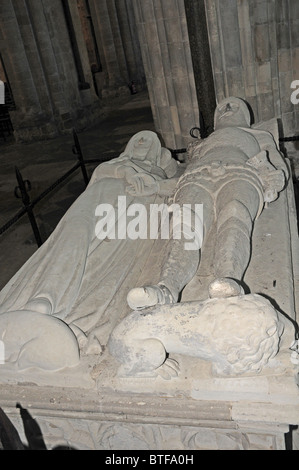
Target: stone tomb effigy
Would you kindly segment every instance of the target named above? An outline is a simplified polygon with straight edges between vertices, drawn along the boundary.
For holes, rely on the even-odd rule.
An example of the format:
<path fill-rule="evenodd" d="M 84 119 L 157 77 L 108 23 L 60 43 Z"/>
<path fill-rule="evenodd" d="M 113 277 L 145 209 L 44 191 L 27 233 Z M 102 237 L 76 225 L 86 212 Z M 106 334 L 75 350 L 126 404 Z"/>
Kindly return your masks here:
<path fill-rule="evenodd" d="M 298 238 L 294 194 L 287 162 L 277 149 L 278 139 L 276 120 L 251 127 L 242 101 L 230 97 L 218 105 L 215 114 L 215 131 L 206 140 L 193 142 L 189 147 L 186 167 L 175 162 L 154 133 L 146 131 L 136 134 L 119 157 L 96 168 L 88 187 L 64 216 L 51 236 L 27 262 L 0 293 L 0 335 L 5 355 L 1 369 L 1 406 L 26 441 L 16 403 L 28 409 L 40 426 L 47 448 L 65 445 L 77 449 L 119 450 L 286 449 L 285 434 L 299 423 L 298 366 L 296 310 L 298 303 Z M 190 210 L 181 224 L 182 239 L 150 237 L 141 230 L 140 221 L 150 227 L 152 210 L 173 204 Z M 203 216 L 193 208 L 192 204 L 203 204 Z M 192 250 L 184 249 L 189 242 L 196 243 Z"/>

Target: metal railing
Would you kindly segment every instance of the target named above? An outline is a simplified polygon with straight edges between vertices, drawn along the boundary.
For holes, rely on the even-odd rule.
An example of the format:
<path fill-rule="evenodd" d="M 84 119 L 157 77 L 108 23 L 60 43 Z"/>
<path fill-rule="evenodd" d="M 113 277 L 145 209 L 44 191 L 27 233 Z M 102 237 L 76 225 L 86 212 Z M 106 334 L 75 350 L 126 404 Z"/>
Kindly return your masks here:
<path fill-rule="evenodd" d="M 20 171 L 16 166 L 15 169 L 16 177 L 18 184 L 14 191 L 15 197 L 22 200 L 23 208 L 14 216 L 0 228 L 0 236 L 14 225 L 27 213 L 29 220 L 38 247 L 40 247 L 43 242 L 33 210 L 37 204 L 80 168 L 82 173 L 85 185 L 86 187 L 88 185 L 89 181 L 86 165 L 92 163 L 100 163 L 116 157 L 112 156 L 108 158 L 84 159 L 79 140 L 76 130 L 73 130 L 73 134 L 74 144 L 72 148 L 73 153 L 77 156 L 77 163 L 32 201 L 29 194 L 31 190 L 31 183 L 27 178 L 25 181 Z"/>

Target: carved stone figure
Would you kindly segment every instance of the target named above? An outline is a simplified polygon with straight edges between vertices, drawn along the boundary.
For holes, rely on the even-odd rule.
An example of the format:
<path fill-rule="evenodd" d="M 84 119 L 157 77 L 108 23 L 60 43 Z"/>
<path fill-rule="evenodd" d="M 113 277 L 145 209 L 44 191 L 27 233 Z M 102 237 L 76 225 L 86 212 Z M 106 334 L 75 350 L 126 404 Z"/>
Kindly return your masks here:
<path fill-rule="evenodd" d="M 186 170 L 179 180 L 170 202 L 177 204 L 183 209 L 186 204 L 194 211 L 193 217 L 183 221 L 183 235 L 196 231 L 195 203 L 203 204 L 203 248 L 196 250 L 184 250 L 186 237 L 170 238 L 158 283 L 133 288 L 129 291 L 127 299 L 129 305 L 135 312 L 128 316 L 112 333 L 109 344 L 110 353 L 121 362 L 120 375 L 154 376 L 161 375 L 165 377 L 177 374 L 177 365 L 171 358 L 172 353 L 196 357 L 213 362 L 216 373 L 237 375 L 249 372 L 257 373 L 281 350 L 294 346 L 295 330 L 293 323 L 271 305 L 269 301 L 259 295 L 244 293 L 243 279 L 251 257 L 251 240 L 254 223 L 267 205 L 278 198 L 279 193 L 285 188 L 288 178 L 288 169 L 271 133 L 250 126 L 250 114 L 247 105 L 240 99 L 229 97 L 218 104 L 215 113 L 215 130 L 207 139 L 197 141 L 189 146 L 188 153 L 189 160 Z M 194 277 L 198 269 L 200 257 L 212 232 L 216 241 L 212 251 L 214 279 L 209 284 L 207 298 L 193 302 L 179 301 L 183 289 Z"/>
<path fill-rule="evenodd" d="M 246 104 L 241 99 L 230 97 L 218 104 L 215 113 L 215 130 L 207 139 L 197 141 L 189 147 L 189 163 L 186 170 L 178 182 L 172 201 L 181 206 L 188 204 L 193 208 L 195 203 L 203 204 L 203 220 L 204 236 L 203 249 L 210 230 L 216 231 L 216 243 L 214 257 L 215 277 L 209 288 L 209 297 L 228 297 L 243 294 L 242 280 L 250 259 L 251 249 L 251 237 L 254 221 L 261 213 L 265 204 L 274 201 L 285 186 L 288 176 L 288 170 L 271 134 L 265 131 L 250 128 L 250 113 Z M 132 289 L 128 295 L 128 303 L 132 309 L 140 309 L 164 303 L 176 303 L 182 290 L 195 275 L 200 261 L 200 250 L 192 251 L 184 250 L 184 237 L 180 239 L 170 239 L 166 261 L 158 284 Z M 196 224 L 191 228 L 196 231 Z M 182 231 L 189 228 L 183 226 Z"/>
<path fill-rule="evenodd" d="M 207 360 L 211 362 L 216 373 L 223 375 L 238 375 L 246 373 L 258 374 L 264 366 L 269 364 L 279 351 L 288 349 L 294 340 L 294 328 L 292 323 L 285 317 L 279 314 L 267 299 L 255 294 L 220 299 L 209 299 L 203 302 L 186 302 L 169 305 L 158 305 L 154 308 L 146 309 L 141 312 L 134 312 L 127 316 L 113 332 L 109 341 L 109 348 L 112 355 L 116 357 L 122 365 L 119 370 L 119 376 L 155 377 L 159 375 L 167 379 L 177 375 L 178 365 L 172 358 L 168 359 L 167 354 L 180 354 Z"/>
<path fill-rule="evenodd" d="M 173 177 L 177 171 L 177 164 L 168 150 L 162 147 L 157 135 L 150 131 L 141 131 L 131 138 L 125 150 L 118 158 L 100 165 L 95 169 L 88 187 L 66 213 L 50 237 L 16 274 L 0 293 L 0 339 L 5 343 L 6 365 L 10 362 L 21 368 L 33 366 L 53 370 L 77 364 L 80 356 L 79 347 L 84 354 L 102 353 L 101 336 L 98 332 L 106 324 L 117 320 L 109 316 L 105 317 L 107 306 L 113 302 L 115 295 L 126 278 L 130 274 L 138 256 L 138 249 L 142 246 L 133 240 L 100 238 L 96 235 L 97 211 L 98 204 L 105 203 L 116 207 L 119 195 L 126 196 L 127 207 L 134 202 L 148 203 L 160 195 L 169 195 L 178 180 Z M 126 292 L 122 303 L 125 304 Z M 144 249 L 144 257 L 148 257 Z"/>

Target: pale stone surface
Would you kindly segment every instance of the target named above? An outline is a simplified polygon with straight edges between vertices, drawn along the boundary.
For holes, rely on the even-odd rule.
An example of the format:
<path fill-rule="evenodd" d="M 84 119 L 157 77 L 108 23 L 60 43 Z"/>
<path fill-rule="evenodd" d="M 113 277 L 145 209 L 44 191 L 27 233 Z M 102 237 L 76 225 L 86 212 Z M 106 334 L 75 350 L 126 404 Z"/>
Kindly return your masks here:
<path fill-rule="evenodd" d="M 189 163 L 176 188 L 171 200 L 182 208 L 188 203 L 195 218 L 183 223 L 182 233 L 186 235 L 191 227 L 194 234 L 198 228 L 196 222 L 196 204 L 202 203 L 204 207 L 203 229 L 204 237 L 202 253 L 205 253 L 205 245 L 213 235 L 215 243 L 213 259 L 214 278 L 209 284 L 209 294 L 211 298 L 232 296 L 244 293 L 242 282 L 251 257 L 251 241 L 254 222 L 261 214 L 265 205 L 276 200 L 279 194 L 285 187 L 289 178 L 289 171 L 281 153 L 278 151 L 273 135 L 266 131 L 250 127 L 250 116 L 248 108 L 242 100 L 231 97 L 219 102 L 215 112 L 215 130 L 207 139 L 196 141 L 188 147 L 188 155 Z M 167 289 L 168 303 L 177 301 L 182 290 L 195 276 L 200 260 L 199 249 L 186 249 L 186 236 L 177 241 L 174 236 L 169 242 L 168 257 L 163 266 L 158 286 L 133 289 L 129 294 L 129 305 L 133 308 L 142 308 L 156 304 L 151 300 L 150 305 L 143 296 L 150 290 L 153 298 L 154 290 L 163 297 L 161 289 Z M 159 297 L 156 303 L 163 303 Z"/>
<path fill-rule="evenodd" d="M 283 403 L 274 402 L 264 401 L 240 399 L 236 402 L 227 400 L 215 401 L 213 397 L 201 400 L 187 400 L 181 395 L 177 398 L 172 398 L 169 393 L 165 396 L 158 389 L 151 395 L 110 391 L 109 395 L 102 389 L 100 395 L 76 389 L 64 389 L 37 387 L 28 384 L 17 388 L 11 386 L 1 387 L 2 406 L 20 433 L 22 440 L 26 442 L 22 422 L 13 405 L 13 399 L 25 406 L 39 425 L 48 449 L 64 445 L 75 449 L 102 450 L 170 450 L 199 450 L 204 449 L 219 450 L 247 450 L 251 449 L 272 450 L 285 449 L 284 434 L 288 432 L 290 422 L 298 422 L 298 415 L 296 405 L 287 405 L 285 399 Z"/>
<path fill-rule="evenodd" d="M 107 250 L 107 240 L 103 250 L 86 265 L 86 278 L 79 293 L 71 294 L 72 310 L 68 314 L 76 334 L 58 318 L 48 323 L 49 303 L 43 299 L 38 304 L 30 302 L 45 313 L 31 313 L 37 326 L 47 325 L 46 340 L 50 336 L 48 346 L 51 352 L 52 331 L 69 338 L 72 368 L 66 355 L 58 357 L 60 370 L 54 373 L 33 369 L 17 370 L 9 365 L 1 367 L 1 403 L 21 433 L 23 428 L 15 408 L 17 400 L 30 410 L 37 419 L 49 448 L 64 444 L 77 448 L 98 449 L 285 449 L 284 436 L 291 424 L 298 426 L 298 365 L 290 361 L 291 353 L 288 349 L 280 351 L 257 376 L 250 372 L 240 376 L 221 377 L 213 375 L 211 361 L 172 352 L 170 359 L 179 364 L 178 375 L 167 382 L 160 376 L 155 378 L 121 377 L 117 375 L 119 364 L 106 348 L 111 330 L 131 311 L 126 304 L 126 295 L 132 287 L 159 283 L 165 243 L 159 239 L 150 244 L 134 242 L 123 260 L 127 270 L 123 278 L 117 274 L 106 283 L 104 265 L 118 269 L 120 243 Z M 205 0 L 210 36 L 210 45 L 217 99 L 234 94 L 248 98 L 258 121 L 282 115 L 285 135 L 297 133 L 298 113 L 290 101 L 290 84 L 298 72 L 298 2 L 274 2 L 272 9 L 266 0 L 255 2 L 230 1 L 230 9 L 226 11 L 222 2 Z M 28 125 L 28 129 L 20 129 L 20 137 L 27 138 L 56 135 L 57 123 L 53 122 L 52 105 L 64 130 L 70 124 L 66 96 L 72 95 L 72 109 L 81 113 L 80 103 L 91 103 L 95 97 L 87 90 L 78 93 L 76 73 L 59 2 L 42 1 L 39 9 L 33 1 L 13 3 L 8 0 L 3 3 L 3 35 L 9 37 L 9 47 L 2 51 L 19 107 L 13 123 Z M 183 0 L 132 1 L 137 8 L 138 29 L 143 41 L 142 50 L 155 121 L 165 140 L 172 147 L 180 147 L 188 137 L 189 128 L 198 123 L 198 112 Z M 254 224 L 250 262 L 244 276 L 244 289 L 270 299 L 278 319 L 284 314 L 295 321 L 298 308 L 299 257 L 297 226 L 292 188 L 290 183 L 277 199 L 266 206 Z M 130 70 L 137 70 L 130 49 L 137 46 L 128 34 L 119 35 L 119 27 L 125 28 L 123 13 L 133 6 L 131 1 L 90 0 L 104 71 L 101 86 L 115 86 L 116 94 L 128 78 L 120 36 L 129 44 L 125 49 Z M 182 293 L 181 304 L 192 301 L 198 306 L 205 302 L 217 303 L 216 299 L 208 300 L 210 283 L 215 280 L 214 257 L 215 237 L 212 233 L 203 251 L 199 268 Z M 13 340 L 28 341 L 18 319 L 18 329 L 11 323 Z M 34 35 L 46 46 L 41 52 L 46 76 L 42 73 Z M 67 255 L 71 259 L 83 254 L 80 249 L 76 252 L 62 240 Z M 86 326 L 90 342 L 74 328 L 74 324 Z M 35 354 L 34 344 L 30 344 L 31 352 L 37 365 L 42 358 Z M 278 144 L 276 130 L 267 123 L 260 127 L 274 133 Z M 101 192 L 110 195 L 110 187 L 105 181 Z M 155 195 L 154 202 L 165 202 L 165 195 Z M 177 305 L 158 307 L 154 310 L 168 311 Z M 13 64 L 10 51 L 17 52 L 18 60 Z M 107 303 L 103 301 L 112 285 L 111 297 Z M 76 333 L 81 345 L 80 361 L 78 366 L 78 344 Z M 130 24 L 136 37 L 135 22 L 132 14 Z M 238 302 L 239 296 L 230 301 L 224 296 L 223 303 Z M 62 88 L 60 78 L 64 72 L 67 77 Z M 142 313 L 136 312 L 137 323 L 142 320 Z M 78 233 L 69 234 L 81 243 Z M 86 65 L 86 51 L 81 51 Z M 144 198 L 134 196 L 134 203 Z M 115 250 L 112 257 L 104 253 Z M 60 55 L 59 41 L 64 48 Z M 8 319 L 4 309 L 3 320 Z"/>
<path fill-rule="evenodd" d="M 64 445 L 82 449 L 180 449 L 185 450 L 208 449 L 285 449 L 284 435 L 299 422 L 298 372 L 297 353 L 288 349 L 293 336 L 296 305 L 296 277 L 298 273 L 298 235 L 296 231 L 294 203 L 289 183 L 275 201 L 266 204 L 254 224 L 251 255 L 244 281 L 251 294 L 209 299 L 209 287 L 214 278 L 214 255 L 215 237 L 211 236 L 203 247 L 201 263 L 194 277 L 184 288 L 179 303 L 157 306 L 147 311 L 130 312 L 125 299 L 132 287 L 158 285 L 163 265 L 163 253 L 167 253 L 167 240 L 131 240 L 132 244 L 115 246 L 115 255 L 102 258 L 113 240 L 105 242 L 105 250 L 93 251 L 94 263 L 88 261 L 78 298 L 74 301 L 62 327 L 60 316 L 47 316 L 49 303 L 43 302 L 34 305 L 47 309 L 35 318 L 55 319 L 50 328 L 58 328 L 58 334 L 66 332 L 74 351 L 71 361 L 54 373 L 34 367 L 22 369 L 8 364 L 0 366 L 2 406 L 22 434 L 22 424 L 15 408 L 16 401 L 29 410 L 40 425 L 48 448 Z M 144 376 L 118 374 L 120 363 L 109 351 L 107 344 L 112 331 L 111 341 L 139 343 L 141 334 L 144 348 L 150 344 L 149 359 L 157 358 L 158 346 L 168 360 L 149 377 L 146 370 Z M 96 203 L 103 202 L 102 195 L 110 198 L 117 174 L 121 175 L 124 169 L 145 165 L 129 157 L 137 142 L 143 147 L 147 132 L 132 139 L 122 156 L 103 167 L 99 166 L 84 197 L 93 194 L 90 189 L 98 187 Z M 156 193 L 152 196 L 131 195 L 129 202 L 166 202 L 165 194 L 172 194 L 183 166 L 179 165 L 177 177 L 160 179 L 147 171 L 143 181 Z M 160 147 L 155 137 L 156 147 L 153 153 L 170 164 L 159 165 L 172 177 L 178 167 Z M 254 353 L 242 371 L 242 348 L 250 335 L 255 340 Z M 113 282 L 104 283 L 106 272 L 99 260 L 116 270 Z M 277 142 L 277 130 L 272 123 L 260 124 L 257 131 L 261 135 L 263 129 L 270 131 Z M 118 248 L 123 253 L 125 245 L 129 256 L 122 257 L 126 269 L 123 277 L 119 275 L 120 260 Z M 22 328 L 10 337 L 17 340 L 27 332 Z M 14 281 L 0 295 L 9 301 L 7 294 L 14 285 Z M 242 342 L 235 352 L 227 353 L 238 341 Z M 88 205 L 79 203 L 71 214 Z M 85 337 L 77 330 L 85 325 Z M 9 317 L 2 306 L 3 321 Z M 120 357 L 126 362 L 128 350 Z M 76 363 L 80 344 L 80 362 Z M 182 331 L 186 331 L 187 341 L 182 337 Z M 50 350 L 53 342 L 50 336 L 48 346 Z M 262 342 L 263 332 L 269 341 Z M 116 356 L 122 352 L 117 344 Z M 28 312 L 22 311 L 22 322 Z M 36 354 L 35 361 L 44 359 Z M 156 194 L 158 185 L 162 195 Z M 88 209 L 94 214 L 95 206 Z M 106 295 L 110 301 L 102 302 Z M 146 173 L 143 167 L 138 174 Z M 256 329 L 262 334 L 257 338 Z"/>
<path fill-rule="evenodd" d="M 113 216 L 117 215 L 121 221 L 122 211 L 130 205 L 138 203 L 148 204 L 161 197 L 161 201 L 175 186 L 177 179 L 173 177 L 177 171 L 177 163 L 173 160 L 169 151 L 162 147 L 156 134 L 150 131 L 143 131 L 132 137 L 125 150 L 117 159 L 102 164 L 94 171 L 89 186 L 73 205 L 65 215 L 51 236 L 4 288 L 0 295 L 0 308 L 1 338 L 6 344 L 7 361 L 22 369 L 30 366 L 48 369 L 59 369 L 63 359 L 58 357 L 58 362 L 53 364 L 50 354 L 39 357 L 32 354 L 30 338 L 36 338 L 36 331 L 32 329 L 31 315 L 37 316 L 48 324 L 60 322 L 70 337 L 75 332 L 82 354 L 102 354 L 101 343 L 105 343 L 105 337 L 110 331 L 120 312 L 116 309 L 111 317 L 108 312 L 110 303 L 112 308 L 120 287 L 134 272 L 133 268 L 144 262 L 153 243 L 141 240 L 120 239 L 109 233 L 104 237 L 99 237 L 97 225 L 97 208 L 99 204 L 109 204 L 112 209 L 119 209 L 116 215 L 114 210 L 105 223 L 113 229 L 116 221 Z M 41 330 L 38 341 L 46 341 L 49 349 L 55 351 L 60 340 L 51 334 L 44 336 Z M 20 337 L 14 331 L 12 315 L 22 317 L 23 328 Z M 78 358 L 75 346 L 70 344 L 70 351 L 75 350 L 73 359 L 68 365 L 76 365 Z M 119 195 L 125 198 L 124 207 L 119 206 Z M 17 350 L 21 350 L 20 357 Z M 33 312 L 28 316 L 28 311 Z M 28 354 L 28 360 L 24 357 Z"/>
<path fill-rule="evenodd" d="M 241 375 L 249 372 L 257 374 L 266 366 L 270 364 L 279 351 L 289 350 L 295 339 L 295 331 L 292 323 L 276 311 L 267 299 L 256 295 L 245 295 L 220 299 L 212 299 L 202 303 L 181 303 L 169 306 L 159 306 L 155 309 L 148 309 L 141 312 L 135 312 L 125 318 L 113 332 L 109 341 L 109 351 L 123 364 L 119 371 L 120 375 L 150 377 L 159 374 L 168 378 L 177 375 L 177 364 L 167 359 L 167 354 L 178 354 L 196 357 L 213 362 L 215 374 L 226 375 Z"/>
<path fill-rule="evenodd" d="M 203 245 L 201 262 L 195 276 L 188 284 L 181 268 L 189 270 L 192 262 L 182 245 L 172 260 L 172 281 L 178 279 L 177 285 L 184 286 L 182 279 L 187 282 L 180 301 L 176 303 L 177 297 L 170 294 L 174 284 L 165 282 L 166 277 L 156 285 L 146 284 L 129 292 L 128 299 L 130 306 L 140 309 L 125 318 L 112 333 L 109 343 L 110 352 L 118 361 L 118 375 L 112 379 L 113 389 L 136 393 L 141 389 L 150 394 L 176 393 L 197 400 L 229 401 L 237 404 L 234 412 L 245 426 L 253 426 L 256 431 L 259 427 L 259 419 L 253 424 L 255 411 L 246 415 L 246 403 L 264 403 L 266 411 L 263 419 L 282 424 L 288 422 L 287 413 L 298 406 L 298 354 L 296 350 L 294 325 L 296 306 L 296 272 L 289 262 L 298 252 L 298 235 L 296 227 L 291 227 L 289 219 L 280 219 L 278 228 L 277 214 L 293 214 L 294 206 L 291 189 L 284 190 L 279 170 L 279 177 L 270 182 L 270 189 L 274 189 L 276 183 L 278 191 L 264 190 L 268 171 L 275 175 L 278 168 L 283 169 L 287 177 L 288 169 L 274 143 L 278 140 L 277 124 L 273 121 L 255 127 L 251 135 L 256 135 L 259 142 L 267 146 L 269 160 L 251 155 L 249 157 L 260 178 L 265 175 L 261 191 L 263 203 L 259 206 L 259 216 L 255 222 L 250 245 L 251 254 L 245 266 L 245 288 L 263 295 L 245 294 L 235 291 L 233 297 L 227 297 L 230 283 L 222 285 L 222 280 L 216 277 L 218 290 L 211 295 L 210 286 L 214 285 L 218 259 L 214 257 L 217 244 L 217 231 L 212 229 Z M 197 169 L 208 165 L 204 152 L 202 161 L 199 142 L 190 147 L 191 156 L 197 155 Z M 234 251 L 227 255 L 228 260 L 244 247 L 242 260 L 247 247 L 238 243 Z M 265 446 L 283 448 L 283 439 L 279 437 L 276 445 L 272 439 Z M 255 445 L 263 447 L 263 439 L 267 441 L 265 429 L 263 435 L 256 438 Z M 280 244 L 275 236 L 281 237 L 281 229 L 286 242 Z M 287 233 L 289 229 L 293 240 L 292 247 L 288 242 Z M 284 409 L 274 417 L 273 411 L 283 405 Z M 231 139 L 227 156 L 233 155 Z M 102 383 L 108 384 L 109 379 L 102 376 Z M 250 341 L 257 342 L 252 349 L 249 345 Z M 278 272 L 283 272 L 283 276 L 276 280 Z M 222 323 L 227 320 L 228 332 Z M 188 171 L 188 166 L 181 180 L 185 182 L 184 178 Z M 202 148 L 209 147 L 207 139 Z M 217 168 L 221 176 L 221 163 Z M 198 179 L 198 184 L 203 184 L 203 179 Z M 232 216 L 237 217 L 238 212 L 234 211 Z M 280 265 L 286 259 L 285 268 Z M 231 348 L 233 344 L 236 348 L 234 353 Z M 253 151 L 260 153 L 261 147 Z M 217 144 L 217 125 L 215 140 Z M 225 108 L 229 115 L 232 111 Z M 298 264 L 294 258 L 294 266 Z M 222 141 L 222 156 L 224 146 Z"/>

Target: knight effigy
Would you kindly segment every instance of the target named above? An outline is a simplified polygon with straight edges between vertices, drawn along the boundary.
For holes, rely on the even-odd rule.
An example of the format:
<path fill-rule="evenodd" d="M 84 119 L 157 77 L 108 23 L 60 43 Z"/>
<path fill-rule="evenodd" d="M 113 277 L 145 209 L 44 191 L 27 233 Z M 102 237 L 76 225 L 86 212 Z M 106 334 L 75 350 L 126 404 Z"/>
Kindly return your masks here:
<path fill-rule="evenodd" d="M 140 132 L 131 139 L 121 156 L 96 168 L 87 189 L 67 212 L 50 238 L 28 261 L 1 292 L 0 321 L 2 339 L 6 345 L 6 366 L 10 363 L 22 369 L 34 366 L 47 370 L 55 370 L 79 364 L 81 355 L 101 355 L 106 343 L 111 354 L 125 363 L 121 369 L 130 374 L 159 374 L 159 367 L 165 368 L 166 354 L 173 351 L 218 362 L 217 346 L 213 346 L 215 338 L 210 325 L 220 323 L 227 314 L 228 342 L 234 342 L 234 324 L 243 332 L 242 342 L 253 334 L 247 322 L 259 323 L 258 316 L 269 319 L 269 326 L 250 352 L 252 368 L 258 370 L 280 351 L 284 343 L 289 349 L 295 341 L 295 329 L 290 319 L 275 310 L 269 300 L 249 291 L 244 284 L 244 277 L 251 258 L 252 235 L 255 222 L 288 185 L 289 171 L 272 135 L 268 131 L 251 127 L 249 108 L 241 99 L 230 97 L 218 104 L 215 113 L 214 132 L 207 138 L 192 142 L 188 147 L 186 168 L 179 173 L 178 164 L 167 149 L 162 147 L 156 134 L 148 131 Z M 100 238 L 96 216 L 100 201 L 114 208 L 122 196 L 127 207 L 140 202 L 148 207 L 159 200 L 189 212 L 180 222 L 180 236 L 173 236 L 178 218 L 173 217 L 172 232 L 164 242 L 158 281 L 139 287 L 128 284 L 131 271 L 137 270 L 138 260 L 150 257 L 154 240 L 133 240 L 106 236 Z M 211 236 L 214 240 L 212 259 L 212 276 L 205 293 L 195 294 L 195 304 L 180 300 L 185 288 L 195 278 Z M 107 312 L 116 295 L 120 295 L 128 315 L 121 321 L 122 313 L 112 321 Z M 260 344 L 270 337 L 271 348 L 260 358 Z M 172 304 L 185 321 L 172 321 Z M 175 339 L 168 348 L 168 330 L 175 331 Z M 195 247 L 189 249 L 190 234 L 194 234 Z M 226 373 L 243 368 L 226 365 Z M 201 217 L 194 209 L 200 204 L 204 207 Z M 143 313 L 130 315 L 130 310 Z M 123 348 L 128 348 L 130 354 L 126 355 Z M 15 324 L 21 330 L 16 335 Z M 145 340 L 151 330 L 151 339 Z M 228 347 L 227 356 L 233 355 Z M 144 323 L 145 337 L 141 332 Z M 138 355 L 138 367 L 134 361 Z M 204 320 L 207 311 L 209 320 Z"/>
<path fill-rule="evenodd" d="M 65 214 L 51 235 L 0 292 L 0 339 L 4 360 L 0 362 L 0 388 L 13 387 L 14 392 L 30 390 L 33 397 L 37 387 L 45 398 L 40 407 L 54 406 L 47 419 L 56 429 L 61 400 L 70 411 L 69 422 L 59 425 L 65 434 L 86 424 L 93 439 L 102 436 L 98 448 L 118 449 L 122 444 L 160 449 L 174 439 L 176 448 L 196 448 L 197 436 L 202 440 L 206 431 L 218 437 L 225 448 L 226 439 L 233 439 L 230 428 L 234 424 L 245 431 L 235 432 L 238 448 L 256 448 L 256 438 L 262 448 L 268 433 L 278 436 L 271 423 L 281 422 L 282 429 L 299 421 L 291 408 L 297 404 L 299 354 L 296 315 L 296 254 L 298 250 L 298 236 L 294 222 L 294 206 L 290 166 L 278 146 L 277 120 L 253 124 L 247 104 L 239 98 L 229 97 L 219 103 L 215 109 L 214 130 L 208 137 L 196 139 L 188 145 L 185 163 L 177 162 L 155 132 L 144 130 L 132 136 L 123 152 L 117 158 L 99 165 L 94 171 L 87 188 Z M 194 420 L 194 412 L 208 416 L 202 435 Z M 236 415 L 222 418 L 223 409 L 235 410 Z M 260 403 L 266 404 L 267 416 L 261 418 Z M 94 435 L 94 419 L 101 423 Z M 282 402 L 286 417 L 279 417 Z M 55 390 L 60 398 L 52 398 Z M 75 403 L 69 405 L 70 395 Z"/>

